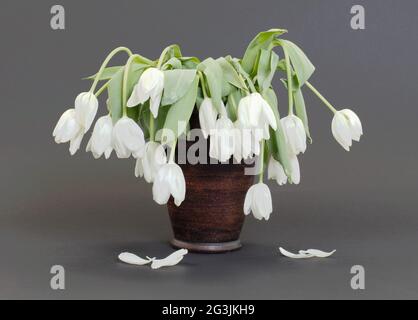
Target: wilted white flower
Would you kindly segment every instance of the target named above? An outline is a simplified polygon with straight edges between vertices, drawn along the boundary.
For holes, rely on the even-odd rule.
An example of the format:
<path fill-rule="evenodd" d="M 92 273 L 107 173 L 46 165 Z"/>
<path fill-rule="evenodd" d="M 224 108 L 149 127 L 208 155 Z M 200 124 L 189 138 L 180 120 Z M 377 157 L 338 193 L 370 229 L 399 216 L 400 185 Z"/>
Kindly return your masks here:
<path fill-rule="evenodd" d="M 352 110 L 348 109 L 342 109 L 344 110 L 337 111 L 334 116 L 332 122 L 332 131 L 333 135 L 337 141 L 345 150 L 349 151 L 352 144 L 352 140 L 359 141 L 361 136 L 363 133 L 362 126 L 361 122 L 359 118 Z"/>
<path fill-rule="evenodd" d="M 98 110 L 98 101 L 94 93 L 90 92 L 83 92 L 78 95 L 75 100 L 75 116 L 78 122 L 83 128 L 84 134 L 89 130 Z"/>
<path fill-rule="evenodd" d="M 253 93 L 241 99 L 238 106 L 238 118 L 244 128 L 259 129 L 263 129 L 266 136 L 263 138 L 267 139 L 269 125 L 275 130 L 277 129 L 277 124 L 275 116 L 270 106 L 264 98 L 258 93 Z"/>
<path fill-rule="evenodd" d="M 154 117 L 157 118 L 163 90 L 164 88 L 164 73 L 157 68 L 153 68 L 151 67 L 144 71 L 140 78 L 138 82 L 135 86 L 131 95 L 127 103 L 127 107 L 133 107 L 150 99 L 150 109 Z"/>
<path fill-rule="evenodd" d="M 154 180 L 153 189 L 152 187 L 153 197 L 154 201 L 161 205 L 166 204 L 172 194 L 175 204 L 179 207 L 185 198 L 186 188 L 185 179 L 182 171 L 180 167 L 175 163 L 169 162 L 171 163 L 164 164 L 159 170 Z"/>
<path fill-rule="evenodd" d="M 135 121 L 126 116 L 122 116 L 116 123 L 113 129 L 113 145 L 117 155 L 120 158 L 127 158 L 132 155 L 136 158 L 143 156 L 145 147 L 145 143 L 143 131 Z"/>
<path fill-rule="evenodd" d="M 271 156 L 269 161 L 268 168 L 268 179 L 275 179 L 277 183 L 277 184 L 282 185 L 286 184 L 287 180 L 287 177 L 281 163 L 276 160 Z"/>
<path fill-rule="evenodd" d="M 211 131 L 210 147 L 209 154 L 211 158 L 217 159 L 222 162 L 227 161 L 234 153 L 234 125 L 230 119 L 226 116 L 221 116 L 216 122 L 215 129 Z"/>
<path fill-rule="evenodd" d="M 62 114 L 55 127 L 53 131 L 53 135 L 56 143 L 63 143 L 70 142 L 70 154 L 73 155 L 79 149 L 84 133 L 83 127 L 79 123 L 76 118 L 75 109 L 72 108 L 67 110 Z"/>
<path fill-rule="evenodd" d="M 272 199 L 270 191 L 267 185 L 261 182 L 251 186 L 247 192 L 245 199 L 244 206 L 244 214 L 247 215 L 252 212 L 255 218 L 259 220 L 263 219 L 268 220 L 272 211 Z"/>
<path fill-rule="evenodd" d="M 108 159 L 113 149 L 112 146 L 112 141 L 113 125 L 111 117 L 108 115 L 101 117 L 97 120 L 95 125 L 93 131 L 92 135 L 87 145 L 86 151 L 91 151 L 95 159 L 99 159 L 104 153 L 106 159 Z"/>
<path fill-rule="evenodd" d="M 212 102 L 213 101 L 209 98 L 204 98 L 200 106 L 199 112 L 199 116 L 200 126 L 203 134 L 206 139 L 208 138 L 210 132 L 215 129 L 218 113 Z"/>
<path fill-rule="evenodd" d="M 306 150 L 306 134 L 302 120 L 295 115 L 291 114 L 281 119 L 280 121 L 282 125 L 283 131 L 286 137 L 287 143 L 291 152 L 296 155 L 300 153 L 304 153 Z"/>
<path fill-rule="evenodd" d="M 136 160 L 135 173 L 135 177 L 144 176 L 145 180 L 149 183 L 153 182 L 159 170 L 167 161 L 166 153 L 162 145 L 154 141 L 146 142 L 145 148 L 145 152 L 143 157 Z"/>

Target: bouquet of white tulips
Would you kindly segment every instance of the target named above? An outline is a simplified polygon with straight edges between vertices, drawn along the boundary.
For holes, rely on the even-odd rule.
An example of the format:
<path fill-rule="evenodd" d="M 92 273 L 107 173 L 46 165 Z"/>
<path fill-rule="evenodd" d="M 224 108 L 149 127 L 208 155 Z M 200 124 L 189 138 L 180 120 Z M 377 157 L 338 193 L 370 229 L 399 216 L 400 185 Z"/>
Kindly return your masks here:
<path fill-rule="evenodd" d="M 298 184 L 300 180 L 298 154 L 306 152 L 307 142 L 312 142 L 302 90 L 308 88 L 333 112 L 332 133 L 340 145 L 348 151 L 352 144 L 352 140 L 359 141 L 362 131 L 362 125 L 356 114 L 348 109 L 336 110 L 308 81 L 315 69 L 311 62 L 297 45 L 280 37 L 287 32 L 282 29 L 272 29 L 260 33 L 252 40 L 241 59 L 229 56 L 201 60 L 195 57 L 183 57 L 178 45 L 169 45 L 157 60 L 151 60 L 122 47 L 113 50 L 107 57 L 96 74 L 87 78 L 93 81 L 90 90 L 77 95 L 74 107 L 64 112 L 60 118 L 53 132 L 56 143 L 70 143 L 70 154 L 74 154 L 80 147 L 83 137 L 92 126 L 98 110 L 98 97 L 107 91 L 106 113 L 95 122 L 86 150 L 91 152 L 96 159 L 103 156 L 108 159 L 114 149 L 118 158 L 132 158 L 136 160 L 135 175 L 144 177 L 146 181 L 153 184 L 153 198 L 159 204 L 166 204 L 171 195 L 178 207 L 186 197 L 186 184 L 182 169 L 175 162 L 176 141 L 190 130 L 189 121 L 195 109 L 200 121 L 200 129 L 205 139 L 210 142 L 209 156 L 222 162 L 233 161 L 237 163 L 255 158 L 259 159 L 259 181 L 248 190 L 244 205 L 244 214 L 252 212 L 256 219 L 268 219 L 272 211 L 271 191 L 263 181 L 266 168 L 268 179 L 275 179 L 279 185 L 290 183 Z M 271 83 L 276 72 L 282 75 L 281 83 L 286 87 L 288 99 L 287 116 L 280 117 L 277 97 Z M 117 53 L 126 53 L 128 57 L 125 66 L 108 66 L 111 60 Z M 275 48 L 281 48 L 281 53 L 276 53 Z"/>

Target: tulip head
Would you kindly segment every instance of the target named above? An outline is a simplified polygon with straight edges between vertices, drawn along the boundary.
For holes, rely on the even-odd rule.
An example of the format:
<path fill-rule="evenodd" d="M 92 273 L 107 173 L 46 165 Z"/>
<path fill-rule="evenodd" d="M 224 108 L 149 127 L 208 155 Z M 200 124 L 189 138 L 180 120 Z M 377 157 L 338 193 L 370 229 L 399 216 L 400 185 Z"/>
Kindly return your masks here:
<path fill-rule="evenodd" d="M 359 141 L 361 136 L 363 133 L 362 126 L 361 122 L 359 118 L 352 110 L 348 109 L 343 109 L 335 113 L 332 122 L 332 132 L 334 137 L 337 141 L 345 150 L 349 151 L 352 144 L 352 140 Z"/>
<path fill-rule="evenodd" d="M 112 139 L 114 148 L 118 157 L 121 158 L 129 158 L 132 154 L 135 158 L 142 157 L 144 153 L 145 143 L 143 131 L 135 121 L 126 116 L 122 116 L 116 123 L 113 129 Z"/>
<path fill-rule="evenodd" d="M 268 220 L 272 211 L 272 199 L 270 191 L 267 185 L 261 182 L 251 186 L 247 192 L 245 199 L 244 206 L 244 214 L 248 215 L 252 212 L 255 218 L 259 220 L 263 219 Z"/>
<path fill-rule="evenodd" d="M 150 99 L 150 108 L 151 112 L 155 118 L 157 118 L 163 90 L 164 88 L 164 74 L 160 69 L 151 67 L 144 71 L 140 78 L 138 82 L 135 86 L 131 95 L 127 102 L 127 107 L 133 107 Z"/>
<path fill-rule="evenodd" d="M 252 129 L 257 128 L 264 130 L 266 127 L 271 126 L 275 131 L 277 128 L 277 124 L 275 116 L 270 106 L 264 98 L 258 93 L 253 93 L 241 99 L 238 106 L 238 120 L 242 123 L 243 127 Z"/>
<path fill-rule="evenodd" d="M 91 151 L 95 159 L 99 158 L 104 154 L 106 159 L 108 159 L 113 149 L 112 147 L 112 143 L 113 125 L 111 117 L 108 115 L 101 117 L 97 120 L 95 125 L 93 131 L 92 135 L 87 145 L 86 151 Z"/>
<path fill-rule="evenodd" d="M 272 157 L 271 156 L 269 161 L 268 168 L 268 179 L 275 179 L 278 185 L 282 185 L 286 184 L 287 180 L 287 177 L 283 168 L 283 167 L 280 162 L 279 162 Z"/>
<path fill-rule="evenodd" d="M 159 143 L 152 141 L 148 141 L 145 146 L 145 153 L 143 157 L 137 159 L 135 169 L 135 177 L 143 176 L 148 183 L 154 182 L 155 177 L 162 166 L 167 163 L 166 153 L 163 146 Z"/>
<path fill-rule="evenodd" d="M 211 158 L 217 159 L 222 162 L 227 161 L 233 155 L 234 151 L 234 125 L 230 119 L 226 116 L 221 116 L 216 122 L 215 129 L 211 131 L 210 147 L 209 154 Z"/>
<path fill-rule="evenodd" d="M 98 101 L 94 93 L 90 92 L 83 92 L 78 95 L 75 100 L 75 115 L 78 122 L 83 128 L 85 134 L 89 130 L 98 110 Z"/>
<path fill-rule="evenodd" d="M 76 114 L 75 109 L 71 108 L 66 111 L 62 114 L 55 127 L 53 131 L 53 135 L 56 143 L 63 143 L 70 142 L 70 154 L 74 155 L 77 150 L 79 149 L 84 133 L 83 127 L 79 123 L 76 118 Z"/>
<path fill-rule="evenodd" d="M 200 106 L 199 112 L 199 116 L 200 126 L 203 134 L 206 140 L 208 137 L 210 132 L 215 129 L 218 113 L 212 102 L 213 101 L 209 98 L 204 98 Z"/>
<path fill-rule="evenodd" d="M 280 120 L 286 139 L 288 145 L 291 152 L 296 155 L 300 153 L 305 153 L 307 145 L 306 144 L 306 134 L 302 120 L 293 114 L 292 114 L 285 117 Z"/>
<path fill-rule="evenodd" d="M 154 201 L 161 205 L 166 204 L 172 194 L 175 204 L 179 207 L 184 200 L 185 196 L 186 188 L 185 179 L 182 171 L 180 167 L 175 163 L 170 162 L 161 166 L 155 178 L 152 190 L 153 192 L 153 197 Z"/>

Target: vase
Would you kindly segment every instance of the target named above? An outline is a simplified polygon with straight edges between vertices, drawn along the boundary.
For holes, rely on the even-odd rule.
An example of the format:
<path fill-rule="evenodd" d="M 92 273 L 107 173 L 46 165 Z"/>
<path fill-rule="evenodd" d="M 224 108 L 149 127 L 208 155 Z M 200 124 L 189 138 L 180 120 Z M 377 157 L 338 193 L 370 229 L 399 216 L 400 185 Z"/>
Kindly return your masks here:
<path fill-rule="evenodd" d="M 171 197 L 168 203 L 168 210 L 174 237 L 171 242 L 172 246 L 179 248 L 184 248 L 194 252 L 213 253 L 232 251 L 241 248 L 240 235 L 245 219 L 243 208 L 246 193 L 253 182 L 253 175 L 245 175 L 244 169 L 249 166 L 242 163 L 236 164 L 231 160 L 226 164 L 221 163 L 211 164 L 207 155 L 207 164 L 179 164 L 183 171 L 186 183 L 186 198 L 178 208 Z M 193 114 L 190 124 L 192 129 L 198 127 L 197 115 Z M 193 143 L 187 142 L 187 149 Z"/>

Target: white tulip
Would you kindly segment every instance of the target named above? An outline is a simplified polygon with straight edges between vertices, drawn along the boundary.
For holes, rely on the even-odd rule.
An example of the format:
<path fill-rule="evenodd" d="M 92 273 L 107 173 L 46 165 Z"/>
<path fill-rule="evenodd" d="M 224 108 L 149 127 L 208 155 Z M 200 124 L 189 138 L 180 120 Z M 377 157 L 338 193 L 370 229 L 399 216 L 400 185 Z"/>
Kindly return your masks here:
<path fill-rule="evenodd" d="M 360 120 L 356 114 L 352 111 L 348 109 L 344 109 L 336 112 L 333 118 L 332 123 L 332 131 L 333 135 L 337 141 L 345 150 L 349 151 L 352 144 L 352 140 L 359 141 L 362 134 L 363 134 L 362 125 Z"/>
<path fill-rule="evenodd" d="M 112 139 L 113 125 L 111 117 L 108 115 L 100 117 L 95 124 L 92 135 L 87 145 L 86 151 L 88 152 L 91 151 L 95 159 L 99 158 L 104 154 L 106 159 L 108 159 L 113 149 L 112 146 Z"/>
<path fill-rule="evenodd" d="M 90 92 L 83 92 L 78 95 L 75 100 L 75 115 L 78 122 L 83 128 L 85 134 L 89 130 L 98 110 L 98 101 L 94 93 Z"/>
<path fill-rule="evenodd" d="M 73 155 L 79 149 L 84 133 L 83 128 L 77 121 L 75 113 L 75 109 L 72 108 L 67 110 L 62 114 L 55 127 L 53 131 L 53 135 L 56 143 L 63 143 L 70 142 L 70 154 Z"/>
<path fill-rule="evenodd" d="M 145 153 L 143 157 L 136 160 L 135 173 L 135 177 L 144 176 L 145 180 L 149 183 L 153 182 L 159 170 L 163 165 L 167 163 L 166 153 L 163 146 L 156 142 L 150 141 L 145 144 Z"/>
<path fill-rule="evenodd" d="M 247 215 L 252 212 L 255 218 L 259 220 L 263 219 L 268 220 L 272 211 L 272 199 L 270 191 L 267 185 L 261 182 L 251 186 L 247 192 L 245 199 L 244 206 L 244 214 Z"/>
<path fill-rule="evenodd" d="M 287 177 L 281 163 L 276 160 L 271 156 L 269 161 L 268 168 L 268 179 L 275 179 L 278 185 L 282 185 L 286 184 L 287 180 Z"/>
<path fill-rule="evenodd" d="M 244 128 L 258 129 L 267 130 L 266 134 L 268 134 L 268 127 L 271 126 L 275 131 L 277 128 L 277 124 L 275 116 L 270 106 L 264 98 L 258 93 L 253 93 L 241 99 L 238 106 L 238 119 L 242 124 Z"/>
<path fill-rule="evenodd" d="M 122 116 L 116 123 L 113 129 L 113 133 L 112 137 L 113 141 L 113 145 L 117 155 L 120 158 L 127 158 L 131 156 L 131 154 L 136 158 L 143 156 L 145 147 L 145 143 L 143 131 L 135 121 L 126 116 Z"/>
<path fill-rule="evenodd" d="M 226 116 L 221 116 L 216 122 L 215 129 L 211 130 L 210 148 L 209 153 L 210 157 L 218 160 L 224 162 L 228 160 L 234 153 L 234 125 L 230 119 Z"/>
<path fill-rule="evenodd" d="M 285 117 L 280 120 L 283 128 L 283 131 L 286 137 L 286 140 L 291 152 L 296 155 L 300 153 L 304 153 L 306 150 L 306 134 L 302 120 L 296 116 L 292 114 Z"/>
<path fill-rule="evenodd" d="M 144 71 L 140 78 L 138 82 L 135 86 L 131 95 L 127 103 L 127 107 L 133 107 L 150 99 L 150 109 L 154 117 L 157 118 L 163 90 L 164 88 L 164 73 L 160 70 L 156 68 L 149 68 Z"/>
<path fill-rule="evenodd" d="M 152 187 L 153 197 L 154 201 L 161 205 L 166 204 L 172 194 L 175 204 L 179 207 L 185 198 L 186 188 L 185 179 L 181 168 L 175 163 L 169 162 L 171 163 L 164 164 L 159 170 L 154 180 L 153 189 Z"/>
<path fill-rule="evenodd" d="M 199 111 L 199 116 L 200 126 L 205 139 L 207 139 L 211 130 L 215 129 L 218 113 L 212 102 L 213 101 L 209 98 L 204 98 L 204 99 L 201 104 Z"/>
<path fill-rule="evenodd" d="M 290 159 L 291 173 L 291 179 L 293 184 L 299 184 L 300 182 L 300 168 L 298 159 L 296 155 L 291 155 Z"/>

